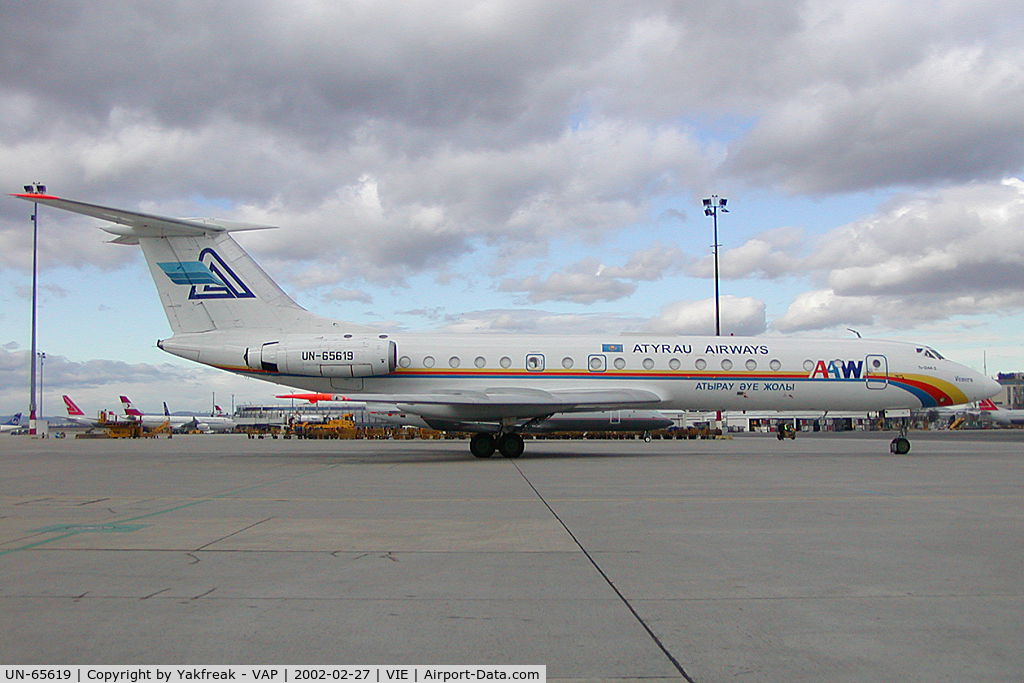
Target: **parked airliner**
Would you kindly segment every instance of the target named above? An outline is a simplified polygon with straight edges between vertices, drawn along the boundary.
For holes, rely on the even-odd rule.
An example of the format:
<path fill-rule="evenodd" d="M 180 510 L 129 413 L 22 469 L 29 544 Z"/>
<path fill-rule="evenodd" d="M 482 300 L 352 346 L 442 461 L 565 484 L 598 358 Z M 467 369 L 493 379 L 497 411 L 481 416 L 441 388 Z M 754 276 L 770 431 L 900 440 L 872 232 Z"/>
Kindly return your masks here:
<path fill-rule="evenodd" d="M 22 413 L 15 413 L 10 419 L 0 423 L 0 433 L 17 430 L 21 429 L 21 423 Z"/>
<path fill-rule="evenodd" d="M 67 412 L 67 419 L 77 424 L 92 428 L 128 424 L 125 418 L 116 414 L 112 411 L 101 411 L 97 418 L 89 418 L 77 405 L 69 396 L 63 394 L 62 398 L 65 404 Z"/>
<path fill-rule="evenodd" d="M 1020 426 L 1024 425 L 1024 410 L 1016 409 L 1009 409 L 1001 408 L 989 399 L 979 402 L 979 408 L 981 412 L 981 416 L 997 424 L 1005 426 Z"/>
<path fill-rule="evenodd" d="M 157 428 L 165 424 L 173 431 L 197 431 L 206 433 L 231 431 L 236 427 L 234 419 L 223 416 L 191 416 L 171 415 L 166 403 L 163 403 L 164 412 L 160 414 L 146 414 L 133 407 L 129 398 L 121 394 L 120 399 L 123 405 L 125 414 L 129 420 L 139 423 L 145 429 Z"/>
<path fill-rule="evenodd" d="M 114 244 L 141 245 L 173 333 L 156 344 L 168 353 L 217 368 L 312 392 L 330 393 L 334 400 L 361 402 L 419 416 L 427 424 L 456 424 L 476 432 L 470 443 L 471 453 L 484 459 L 498 450 L 505 457 L 518 457 L 524 450 L 522 431 L 557 414 L 633 410 L 808 410 L 875 411 L 948 406 L 986 398 L 999 392 L 999 384 L 923 345 L 867 339 L 821 340 L 744 337 L 703 337 L 523 336 L 381 333 L 365 326 L 323 318 L 297 305 L 245 252 L 229 233 L 268 227 L 211 219 L 177 219 L 85 203 L 43 194 L 15 194 L 19 198 L 115 223 L 103 229 L 115 235 Z M 909 452 L 910 443 L 902 434 L 891 443 L 893 452 Z"/>

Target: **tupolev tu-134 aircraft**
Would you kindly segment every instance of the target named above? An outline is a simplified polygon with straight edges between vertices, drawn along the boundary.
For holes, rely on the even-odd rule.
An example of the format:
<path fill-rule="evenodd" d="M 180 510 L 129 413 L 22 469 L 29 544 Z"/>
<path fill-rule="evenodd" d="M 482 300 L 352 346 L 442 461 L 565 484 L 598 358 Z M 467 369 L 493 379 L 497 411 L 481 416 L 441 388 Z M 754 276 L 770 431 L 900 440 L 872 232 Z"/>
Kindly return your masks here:
<path fill-rule="evenodd" d="M 413 414 L 436 429 L 474 431 L 469 450 L 478 457 L 521 455 L 525 447 L 520 432 L 554 415 L 625 410 L 772 410 L 873 411 L 943 407 L 984 399 L 999 392 L 998 383 L 921 345 L 869 339 L 822 340 L 738 337 L 504 336 L 493 334 L 382 333 L 361 325 L 324 318 L 299 306 L 263 271 L 229 233 L 269 227 L 212 219 L 177 219 L 74 201 L 45 194 L 14 194 L 19 198 L 115 223 L 102 229 L 117 236 L 112 242 L 142 247 L 173 334 L 156 345 L 168 353 L 213 367 L 310 392 L 330 393 L 333 400 L 365 402 L 368 406 Z M 890 444 L 893 452 L 908 453 L 909 443 L 903 433 Z"/>

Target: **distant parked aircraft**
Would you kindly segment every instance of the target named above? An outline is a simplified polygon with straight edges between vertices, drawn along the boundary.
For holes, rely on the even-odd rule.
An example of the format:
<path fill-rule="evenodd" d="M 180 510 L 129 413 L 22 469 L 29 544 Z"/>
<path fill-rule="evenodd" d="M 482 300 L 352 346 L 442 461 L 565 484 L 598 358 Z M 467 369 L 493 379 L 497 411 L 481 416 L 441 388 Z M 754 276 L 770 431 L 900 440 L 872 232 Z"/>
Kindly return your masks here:
<path fill-rule="evenodd" d="M 0 433 L 11 431 L 21 428 L 20 420 L 23 414 L 19 412 L 14 415 L 8 420 L 0 424 Z"/>
<path fill-rule="evenodd" d="M 138 422 L 146 429 L 156 428 L 167 423 L 172 431 L 190 431 L 213 432 L 231 431 L 236 427 L 233 419 L 222 416 L 189 416 L 171 415 L 165 401 L 163 404 L 164 414 L 145 414 L 133 407 L 131 401 L 127 396 L 121 395 L 120 398 L 127 418 L 133 421 Z"/>
<path fill-rule="evenodd" d="M 997 406 L 990 399 L 980 400 L 979 407 L 983 418 L 989 419 L 997 424 L 1004 426 L 1009 426 L 1024 425 L 1024 410 L 1010 409 L 1002 409 Z"/>
<path fill-rule="evenodd" d="M 89 418 L 74 402 L 69 396 L 63 394 L 62 398 L 65 404 L 67 411 L 67 419 L 78 424 L 92 428 L 101 427 L 108 427 L 117 424 L 129 424 L 126 420 L 112 411 L 101 411 L 97 418 Z"/>

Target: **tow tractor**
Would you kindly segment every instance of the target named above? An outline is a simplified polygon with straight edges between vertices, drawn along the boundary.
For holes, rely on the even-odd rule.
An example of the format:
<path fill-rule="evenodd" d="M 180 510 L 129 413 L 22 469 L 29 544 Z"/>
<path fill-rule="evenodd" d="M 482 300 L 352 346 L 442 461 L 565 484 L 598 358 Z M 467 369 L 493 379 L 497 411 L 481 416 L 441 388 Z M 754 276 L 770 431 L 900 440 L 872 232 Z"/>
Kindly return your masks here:
<path fill-rule="evenodd" d="M 796 439 L 796 430 L 793 424 L 786 422 L 778 423 L 777 430 L 777 437 L 780 441 L 787 438 L 792 439 Z"/>

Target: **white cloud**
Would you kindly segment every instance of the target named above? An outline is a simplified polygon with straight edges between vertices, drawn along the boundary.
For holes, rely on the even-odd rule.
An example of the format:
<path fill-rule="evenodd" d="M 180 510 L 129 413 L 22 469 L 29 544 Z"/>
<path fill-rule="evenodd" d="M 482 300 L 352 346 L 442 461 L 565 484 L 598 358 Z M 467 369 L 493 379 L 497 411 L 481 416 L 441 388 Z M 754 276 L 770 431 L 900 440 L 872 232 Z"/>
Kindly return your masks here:
<path fill-rule="evenodd" d="M 499 285 L 499 292 L 525 292 L 528 300 L 534 303 L 546 301 L 568 301 L 581 304 L 591 304 L 601 301 L 612 301 L 632 295 L 636 290 L 638 281 L 654 281 L 679 270 L 686 259 L 679 249 L 656 243 L 650 247 L 634 252 L 623 266 L 607 266 L 595 257 L 584 259 L 568 266 L 564 270 L 550 274 L 546 277 L 530 276 L 522 278 L 506 278 Z"/>
<path fill-rule="evenodd" d="M 373 300 L 372 296 L 364 291 L 335 287 L 326 292 L 323 298 L 330 301 L 349 302 L 356 302 L 370 304 Z"/>
<path fill-rule="evenodd" d="M 602 274 L 612 277 L 642 281 L 655 281 L 678 272 L 690 260 L 679 248 L 659 243 L 655 243 L 649 247 L 634 252 L 622 267 L 606 267 L 602 268 Z"/>
<path fill-rule="evenodd" d="M 818 290 L 800 294 L 789 307 L 784 315 L 774 320 L 772 324 L 773 328 L 782 332 L 823 329 L 841 326 L 861 324 L 874 324 L 877 314 L 882 312 L 878 301 L 870 297 L 838 297 L 833 290 Z"/>
<path fill-rule="evenodd" d="M 926 194 L 899 198 L 877 214 L 836 229 L 821 238 L 804 266 L 819 273 L 829 287 L 801 294 L 773 325 L 778 330 L 820 329 L 832 326 L 880 321 L 893 326 L 904 326 L 915 321 L 940 319 L 955 315 L 994 313 L 1005 314 L 1024 310 L 1021 274 L 1024 270 L 1024 181 L 1010 179 L 997 183 L 975 183 Z"/>
<path fill-rule="evenodd" d="M 508 278 L 499 285 L 499 291 L 512 292 L 526 292 L 529 300 L 534 303 L 546 301 L 569 301 L 582 304 L 591 304 L 601 301 L 611 301 L 631 295 L 637 288 L 638 284 L 605 274 L 604 269 L 596 259 L 587 259 L 570 266 L 566 271 L 553 273 L 544 278 L 533 276 L 518 279 Z"/>
<path fill-rule="evenodd" d="M 643 327 L 645 331 L 660 334 L 713 334 L 715 330 L 715 300 L 711 298 L 697 301 L 688 300 L 674 302 L 664 307 L 657 317 L 647 322 Z M 719 302 L 721 331 L 723 335 L 755 335 L 763 333 L 766 329 L 764 302 L 752 297 L 737 297 L 730 295 L 721 296 Z"/>
<path fill-rule="evenodd" d="M 505 309 L 475 310 L 449 317 L 441 330 L 455 334 L 492 332 L 498 334 L 549 334 L 572 335 L 597 334 L 619 335 L 625 330 L 636 329 L 642 321 L 634 317 L 606 313 L 584 314 L 562 314 L 533 309 L 518 309 Z"/>
<path fill-rule="evenodd" d="M 776 327 L 802 330 L 857 320 L 935 320 L 948 315 L 1020 314 L 1020 189 L 991 179 L 1018 174 L 1024 162 L 1024 9 L 1008 0 L 922 4 L 910 0 L 675 3 L 559 0 L 333 3 L 269 0 L 210 4 L 118 2 L 10 6 L 0 27 L 0 121 L 0 184 L 12 191 L 38 179 L 65 196 L 172 215 L 211 215 L 283 226 L 282 230 L 239 236 L 243 246 L 294 290 L 363 304 L 388 299 L 378 291 L 416 281 L 460 281 L 466 292 L 487 293 L 469 307 L 503 311 L 511 296 L 605 307 L 611 320 L 640 328 L 630 315 L 641 283 L 677 275 L 710 277 L 710 259 L 700 247 L 693 256 L 650 241 L 667 239 L 660 219 L 714 188 L 766 196 L 815 194 L 824 226 L 830 202 L 857 188 L 918 192 L 814 240 L 812 225 L 766 232 L 752 219 L 740 246 L 720 254 L 723 278 L 758 278 L 758 300 L 794 299 Z M 93 221 L 46 210 L 40 230 L 42 267 L 95 265 L 108 270 L 139 258 L 138 250 L 106 246 Z M 21 285 L 31 257 L 27 203 L 0 200 L 0 265 Z M 675 303 L 651 325 L 681 331 L 709 319 L 696 304 Z M 515 329 L 540 323 L 507 312 L 480 325 Z M 756 305 L 741 304 L 737 328 L 761 329 Z M 407 308 L 430 308 L 438 303 L 409 290 Z M 635 244 L 636 253 L 608 256 L 607 244 Z M 467 308 L 455 293 L 445 311 Z"/>
<path fill-rule="evenodd" d="M 829 283 L 841 294 L 990 291 L 1016 287 L 1020 270 L 1024 265 L 1024 181 L 1009 179 L 998 183 L 976 183 L 904 199 L 875 215 L 836 230 L 822 240 L 818 254 L 813 260 L 814 266 L 830 268 Z"/>
<path fill-rule="evenodd" d="M 739 247 L 722 251 L 719 257 L 719 276 L 726 279 L 736 279 L 748 277 L 777 278 L 802 271 L 802 243 L 804 236 L 803 231 L 797 228 L 781 228 L 761 233 L 752 237 Z M 693 277 L 713 277 L 714 273 L 713 255 L 709 255 L 687 266 L 686 272 Z"/>
<path fill-rule="evenodd" d="M 904 71 L 859 83 L 819 82 L 769 107 L 746 139 L 739 144 L 729 166 L 733 171 L 778 184 L 790 191 L 815 193 L 857 190 L 893 184 L 921 184 L 944 180 L 961 182 L 976 178 L 997 178 L 1020 169 L 1024 152 L 1024 72 L 1020 71 L 1024 50 L 998 51 L 972 46 L 931 51 Z"/>

